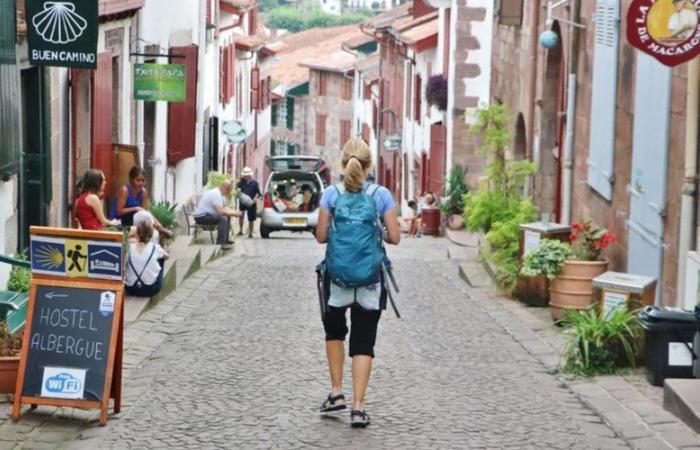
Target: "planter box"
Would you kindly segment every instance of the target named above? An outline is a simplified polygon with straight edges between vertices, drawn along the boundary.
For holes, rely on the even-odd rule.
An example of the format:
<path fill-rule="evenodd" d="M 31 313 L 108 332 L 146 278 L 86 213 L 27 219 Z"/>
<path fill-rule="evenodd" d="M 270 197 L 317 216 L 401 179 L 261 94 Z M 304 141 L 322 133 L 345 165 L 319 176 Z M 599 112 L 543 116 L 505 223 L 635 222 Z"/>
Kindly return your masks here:
<path fill-rule="evenodd" d="M 15 357 L 0 357 L 0 394 L 7 394 L 14 393 L 15 391 L 20 359 L 18 355 Z"/>

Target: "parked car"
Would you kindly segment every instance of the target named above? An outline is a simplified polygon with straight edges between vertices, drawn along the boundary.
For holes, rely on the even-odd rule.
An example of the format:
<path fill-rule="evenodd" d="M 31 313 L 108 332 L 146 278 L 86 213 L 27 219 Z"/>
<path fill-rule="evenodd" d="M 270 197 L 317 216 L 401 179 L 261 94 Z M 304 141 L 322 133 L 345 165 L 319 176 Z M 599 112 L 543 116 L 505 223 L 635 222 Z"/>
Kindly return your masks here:
<path fill-rule="evenodd" d="M 293 231 L 315 231 L 318 221 L 318 209 L 324 186 L 319 170 L 324 166 L 324 161 L 318 157 L 308 156 L 281 156 L 269 158 L 266 163 L 271 172 L 265 187 L 263 201 L 260 231 L 262 238 L 268 238 L 271 232 L 284 230 Z"/>

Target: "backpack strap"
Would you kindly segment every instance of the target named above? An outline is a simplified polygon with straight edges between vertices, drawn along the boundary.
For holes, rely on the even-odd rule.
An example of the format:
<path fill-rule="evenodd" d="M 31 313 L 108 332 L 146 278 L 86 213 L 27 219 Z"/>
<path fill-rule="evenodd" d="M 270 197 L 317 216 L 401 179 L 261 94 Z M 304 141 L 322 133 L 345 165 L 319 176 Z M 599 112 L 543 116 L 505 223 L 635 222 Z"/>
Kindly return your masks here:
<path fill-rule="evenodd" d="M 364 191 L 366 194 L 373 198 L 378 191 L 380 187 L 378 184 L 369 184 Z"/>
<path fill-rule="evenodd" d="M 142 280 L 142 276 L 151 260 L 155 252 L 156 248 L 155 244 L 151 244 L 153 245 L 152 250 L 149 256 L 140 273 L 136 270 L 134 266 L 131 258 L 129 258 L 129 265 L 136 275 L 137 279 L 136 280 L 135 285 L 139 285 L 139 283 L 142 287 L 144 284 Z"/>

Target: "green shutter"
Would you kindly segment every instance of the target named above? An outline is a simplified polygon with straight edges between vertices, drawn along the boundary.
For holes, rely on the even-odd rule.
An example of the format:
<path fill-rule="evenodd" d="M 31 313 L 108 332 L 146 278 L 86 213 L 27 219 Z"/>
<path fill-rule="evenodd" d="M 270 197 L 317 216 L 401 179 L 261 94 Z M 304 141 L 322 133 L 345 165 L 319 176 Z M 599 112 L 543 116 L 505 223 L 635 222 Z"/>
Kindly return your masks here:
<path fill-rule="evenodd" d="M 287 146 L 287 155 L 289 156 L 293 156 L 295 153 L 295 144 L 291 143 L 288 143 Z"/>
<path fill-rule="evenodd" d="M 272 156 L 272 157 L 276 156 L 276 142 L 275 140 L 271 140 L 270 147 L 270 156 Z"/>
<path fill-rule="evenodd" d="M 3 11 L 0 15 L 0 64 L 4 64 L 15 65 L 16 61 L 15 49 L 16 43 L 16 23 L 15 0 L 0 0 L 0 11 Z"/>
<path fill-rule="evenodd" d="M 277 120 L 278 106 L 277 104 L 273 104 L 271 107 L 271 124 L 273 127 L 277 126 Z"/>
<path fill-rule="evenodd" d="M 286 116 L 287 121 L 286 125 L 289 130 L 293 130 L 294 128 L 294 98 L 289 97 L 288 96 L 286 100 L 287 102 L 287 118 Z"/>

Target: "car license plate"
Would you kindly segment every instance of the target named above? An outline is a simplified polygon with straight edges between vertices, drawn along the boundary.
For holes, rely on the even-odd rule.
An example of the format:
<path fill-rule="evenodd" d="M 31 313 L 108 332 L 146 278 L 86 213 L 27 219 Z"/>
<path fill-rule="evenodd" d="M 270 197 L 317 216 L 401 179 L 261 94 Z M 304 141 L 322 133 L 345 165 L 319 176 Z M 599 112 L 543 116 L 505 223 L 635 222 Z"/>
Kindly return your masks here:
<path fill-rule="evenodd" d="M 307 219 L 305 218 L 290 218 L 286 219 L 286 225 L 301 226 L 306 226 L 307 224 Z"/>

